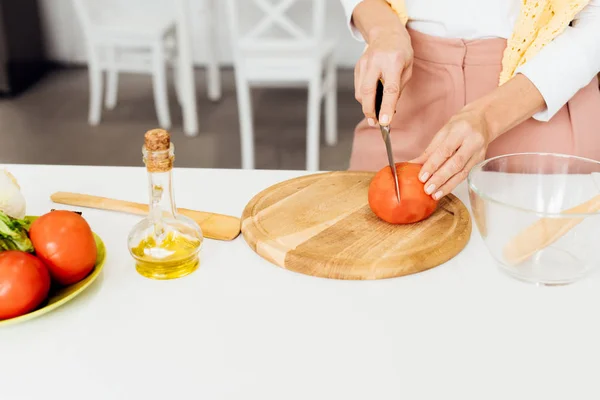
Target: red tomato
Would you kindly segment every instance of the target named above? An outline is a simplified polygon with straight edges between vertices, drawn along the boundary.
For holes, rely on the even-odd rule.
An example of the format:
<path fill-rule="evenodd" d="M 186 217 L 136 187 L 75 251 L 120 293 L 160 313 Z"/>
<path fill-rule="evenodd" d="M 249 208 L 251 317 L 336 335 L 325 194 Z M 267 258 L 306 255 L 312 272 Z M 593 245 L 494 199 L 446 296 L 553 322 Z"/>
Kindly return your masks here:
<path fill-rule="evenodd" d="M 0 253 L 0 320 L 17 317 L 33 311 L 45 300 L 48 295 L 51 283 L 50 275 L 47 268 L 40 259 L 28 253 L 17 251 L 6 251 Z"/>
<path fill-rule="evenodd" d="M 418 180 L 418 175 L 422 166 L 418 164 L 403 162 L 405 163 L 396 163 L 396 168 L 401 196 L 399 204 L 396 194 L 394 181 L 391 169 L 387 166 L 379 171 L 372 180 L 369 187 L 368 196 L 368 201 L 371 209 L 378 217 L 387 222 L 394 224 L 407 224 L 417 222 L 426 219 L 436 210 L 438 202 L 424 192 L 424 184 Z"/>
<path fill-rule="evenodd" d="M 43 215 L 31 224 L 29 234 L 37 256 L 47 265 L 51 276 L 56 282 L 62 285 L 68 285 L 78 282 L 84 278 L 91 272 L 95 265 L 97 254 L 97 249 L 92 231 L 86 220 L 75 212 L 58 210 Z"/>

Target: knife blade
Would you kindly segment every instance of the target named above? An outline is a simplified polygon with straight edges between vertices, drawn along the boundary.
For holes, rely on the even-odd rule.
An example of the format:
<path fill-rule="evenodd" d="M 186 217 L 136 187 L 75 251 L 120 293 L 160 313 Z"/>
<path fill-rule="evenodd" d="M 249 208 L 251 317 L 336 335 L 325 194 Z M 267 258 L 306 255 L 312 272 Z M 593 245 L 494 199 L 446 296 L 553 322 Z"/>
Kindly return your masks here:
<path fill-rule="evenodd" d="M 388 161 L 390 167 L 392 172 L 395 184 L 395 188 L 398 201 L 400 203 L 400 192 L 398 178 L 394 160 L 391 141 L 390 136 L 390 129 L 389 125 L 385 126 L 380 125 L 381 134 L 385 144 L 387 153 Z M 377 120 L 379 120 L 379 116 L 384 92 L 384 88 L 383 83 L 379 79 L 376 93 L 375 104 L 375 108 Z"/>

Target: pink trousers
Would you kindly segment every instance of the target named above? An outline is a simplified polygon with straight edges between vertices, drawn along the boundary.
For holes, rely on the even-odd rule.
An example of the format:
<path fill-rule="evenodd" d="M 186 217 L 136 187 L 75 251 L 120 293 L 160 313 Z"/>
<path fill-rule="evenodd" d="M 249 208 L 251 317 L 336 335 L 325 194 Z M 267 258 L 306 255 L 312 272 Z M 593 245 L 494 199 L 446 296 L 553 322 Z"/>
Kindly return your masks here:
<path fill-rule="evenodd" d="M 414 51 L 414 63 L 412 77 L 402 93 L 397 105 L 397 111 L 391 123 L 391 136 L 396 162 L 407 161 L 420 155 L 434 136 L 463 106 L 492 91 L 497 87 L 506 39 L 488 39 L 468 41 L 434 37 L 409 29 Z M 487 154 L 488 158 L 503 154 L 527 152 L 549 152 L 575 155 L 600 160 L 600 91 L 597 76 L 589 85 L 582 89 L 548 122 L 540 122 L 530 118 L 490 143 Z M 378 127 L 371 127 L 363 120 L 356 126 L 350 162 L 350 170 L 376 171 L 387 165 L 385 147 Z"/>

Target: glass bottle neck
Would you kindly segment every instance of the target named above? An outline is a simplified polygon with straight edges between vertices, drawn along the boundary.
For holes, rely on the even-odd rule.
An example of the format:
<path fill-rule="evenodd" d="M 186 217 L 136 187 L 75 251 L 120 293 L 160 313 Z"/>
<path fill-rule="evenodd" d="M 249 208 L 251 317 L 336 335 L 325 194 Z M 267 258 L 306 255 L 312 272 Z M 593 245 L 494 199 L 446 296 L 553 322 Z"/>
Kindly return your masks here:
<path fill-rule="evenodd" d="M 162 217 L 171 218 L 176 218 L 177 213 L 173 190 L 172 169 L 164 172 L 148 172 L 150 204 L 149 203 L 150 216 L 156 221 L 160 220 Z"/>

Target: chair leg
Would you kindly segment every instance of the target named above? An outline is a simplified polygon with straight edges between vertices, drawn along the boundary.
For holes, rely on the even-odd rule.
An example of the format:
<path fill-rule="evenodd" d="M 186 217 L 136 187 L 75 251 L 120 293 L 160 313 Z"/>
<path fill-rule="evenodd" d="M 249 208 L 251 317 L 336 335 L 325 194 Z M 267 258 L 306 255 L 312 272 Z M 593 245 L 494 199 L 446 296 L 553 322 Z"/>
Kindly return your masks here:
<path fill-rule="evenodd" d="M 107 71 L 107 80 L 105 100 L 105 107 L 108 109 L 114 109 L 117 103 L 118 83 L 118 71 L 116 67 L 116 49 L 108 49 L 109 67 Z"/>
<path fill-rule="evenodd" d="M 170 128 L 171 123 L 168 99 L 166 71 L 166 62 L 162 43 L 155 46 L 153 52 L 153 81 L 154 101 L 159 123 L 162 128 L 166 129 Z"/>
<path fill-rule="evenodd" d="M 220 71 L 219 67 L 218 62 L 214 53 L 209 56 L 210 58 L 208 62 L 207 74 L 208 96 L 211 101 L 216 101 L 220 100 L 222 95 L 221 80 Z"/>
<path fill-rule="evenodd" d="M 235 71 L 236 88 L 239 117 L 241 146 L 242 166 L 243 169 L 255 169 L 254 152 L 254 144 L 253 125 L 252 110 L 250 86 L 248 81 L 242 77 L 240 71 Z"/>
<path fill-rule="evenodd" d="M 328 85 L 326 91 L 325 107 L 326 107 L 326 127 L 325 137 L 327 145 L 332 146 L 336 145 L 338 139 L 337 128 L 337 73 L 335 64 L 333 58 L 328 62 L 327 71 L 327 79 Z"/>
<path fill-rule="evenodd" d="M 183 104 L 182 89 L 181 80 L 181 76 L 180 71 L 179 64 L 176 60 L 172 66 L 173 70 L 173 74 L 174 84 L 176 94 L 178 103 L 181 107 Z"/>
<path fill-rule="evenodd" d="M 90 99 L 89 100 L 89 112 L 88 121 L 90 125 L 98 125 L 101 119 L 102 105 L 103 78 L 103 74 L 99 65 L 99 61 L 93 50 L 89 51 L 88 67 Z"/>
<path fill-rule="evenodd" d="M 307 123 L 307 139 L 306 162 L 306 167 L 308 171 L 317 171 L 319 167 L 320 137 L 320 122 L 321 100 L 322 80 L 319 73 L 315 73 L 314 76 L 309 83 L 308 94 Z"/>
<path fill-rule="evenodd" d="M 215 22 L 211 16 L 216 15 L 215 2 L 211 1 L 207 1 L 204 16 L 204 48 L 206 49 L 207 61 L 207 86 L 208 98 L 212 101 L 217 101 L 221 99 L 222 95 L 221 79 L 218 58 L 216 31 L 216 26 Z"/>

